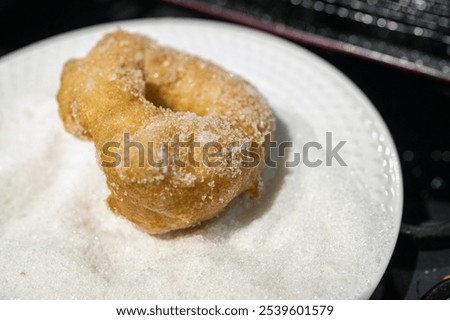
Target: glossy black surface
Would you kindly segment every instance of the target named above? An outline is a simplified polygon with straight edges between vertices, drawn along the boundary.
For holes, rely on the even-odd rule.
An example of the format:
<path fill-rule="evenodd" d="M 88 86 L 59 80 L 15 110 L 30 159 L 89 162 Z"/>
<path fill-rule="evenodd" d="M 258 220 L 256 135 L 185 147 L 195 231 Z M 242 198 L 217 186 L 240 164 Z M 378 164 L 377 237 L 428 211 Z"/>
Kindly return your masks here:
<path fill-rule="evenodd" d="M 233 21 L 239 21 L 307 44 L 314 44 L 320 47 L 324 46 L 353 55 L 361 56 L 393 64 L 401 68 L 413 69 L 418 72 L 443 78 L 450 82 L 450 6 L 447 0 L 279 0 L 275 1 L 269 0 L 166 0 L 219 17 L 226 17 Z"/>

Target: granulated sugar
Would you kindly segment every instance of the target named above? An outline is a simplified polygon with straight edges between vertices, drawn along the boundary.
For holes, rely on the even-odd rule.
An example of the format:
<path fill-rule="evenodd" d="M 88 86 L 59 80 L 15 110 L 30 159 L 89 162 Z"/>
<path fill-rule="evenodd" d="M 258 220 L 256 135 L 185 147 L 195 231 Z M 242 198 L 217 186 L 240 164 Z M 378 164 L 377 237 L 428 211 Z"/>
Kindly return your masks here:
<path fill-rule="evenodd" d="M 363 298 L 368 296 L 383 272 L 395 241 L 398 221 L 394 199 L 398 199 L 398 164 L 390 140 L 386 146 L 381 138 L 384 128 L 377 124 L 378 119 L 364 104 L 354 89 L 335 80 L 328 69 L 318 67 L 318 62 L 302 51 L 306 58 L 300 60 L 294 51 L 276 50 L 282 59 L 269 58 L 262 48 L 270 48 L 255 40 L 242 42 L 235 32 L 212 28 L 210 32 L 219 43 L 237 42 L 233 47 L 233 59 L 214 46 L 198 50 L 209 50 L 217 62 L 237 71 L 256 85 L 269 100 L 278 118 L 277 141 L 293 140 L 295 151 L 302 151 L 303 144 L 313 140 L 325 144 L 325 131 L 333 131 L 333 141 L 348 140 L 340 155 L 349 165 L 311 168 L 301 163 L 293 168 L 266 168 L 263 175 L 264 186 L 260 200 L 253 201 L 244 196 L 237 198 L 221 216 L 200 227 L 159 236 L 151 236 L 110 211 L 105 202 L 108 192 L 105 179 L 96 161 L 95 150 L 91 143 L 78 140 L 65 132 L 58 117 L 55 96 L 62 63 L 79 47 L 88 49 L 105 30 L 93 32 L 90 36 L 78 37 L 25 52 L 0 64 L 0 240 L 0 298 L 156 299 L 160 298 L 219 299 L 235 298 L 252 299 Z M 206 38 L 202 22 L 190 29 L 182 25 L 160 22 L 140 29 L 134 25 L 134 30 L 176 43 L 176 35 L 185 34 L 199 45 Z M 309 81 L 291 81 L 286 70 L 304 75 Z M 257 59 L 247 59 L 250 44 L 256 46 Z M 285 69 L 273 61 L 284 61 Z M 58 52 L 57 57 L 49 57 L 49 52 Z M 270 69 L 274 72 L 269 78 L 265 72 Z M 41 76 L 49 81 L 36 81 Z M 310 153 L 319 157 L 325 153 Z"/>

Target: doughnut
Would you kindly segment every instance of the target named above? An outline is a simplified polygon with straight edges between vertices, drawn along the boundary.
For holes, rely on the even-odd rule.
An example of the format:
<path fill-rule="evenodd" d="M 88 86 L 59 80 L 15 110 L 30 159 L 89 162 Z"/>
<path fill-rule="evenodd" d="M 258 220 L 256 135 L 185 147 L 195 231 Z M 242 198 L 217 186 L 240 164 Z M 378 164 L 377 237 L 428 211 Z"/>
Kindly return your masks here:
<path fill-rule="evenodd" d="M 59 113 L 66 131 L 81 139 L 93 141 L 100 166 L 104 172 L 110 193 L 107 202 L 112 211 L 125 217 L 150 234 L 159 234 L 196 225 L 217 215 L 238 195 L 247 192 L 251 198 L 258 198 L 261 182 L 260 178 L 267 152 L 267 141 L 275 129 L 274 116 L 266 100 L 250 83 L 210 62 L 195 56 L 160 45 L 148 37 L 119 30 L 104 36 L 84 58 L 68 60 L 63 69 L 58 97 Z"/>

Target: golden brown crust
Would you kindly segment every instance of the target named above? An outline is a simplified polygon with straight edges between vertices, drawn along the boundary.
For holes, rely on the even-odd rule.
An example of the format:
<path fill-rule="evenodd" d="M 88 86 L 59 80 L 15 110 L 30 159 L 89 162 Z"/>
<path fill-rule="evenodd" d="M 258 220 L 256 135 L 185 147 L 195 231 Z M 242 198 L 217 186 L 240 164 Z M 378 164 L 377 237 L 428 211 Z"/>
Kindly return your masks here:
<path fill-rule="evenodd" d="M 160 151 L 165 142 L 172 141 L 177 134 L 181 141 L 189 141 L 190 136 L 201 145 L 192 153 L 182 151 L 179 158 L 187 164 L 193 158 L 198 165 L 177 166 L 170 148 L 154 157 L 167 156 L 168 166 L 140 165 L 136 147 L 130 150 L 130 166 L 103 167 L 111 193 L 108 202 L 113 211 L 124 216 L 151 233 L 160 233 L 191 226 L 215 216 L 236 196 L 248 190 L 256 196 L 265 155 L 262 146 L 267 136 L 275 131 L 274 118 L 264 98 L 246 81 L 205 60 L 169 48 L 161 47 L 148 38 L 118 30 L 104 36 L 85 58 L 68 61 L 63 70 L 58 98 L 60 115 L 67 131 L 81 138 L 93 140 L 98 151 L 100 161 L 112 161 L 101 149 L 109 142 L 120 142 L 117 153 L 124 154 L 123 136 L 128 133 L 131 141 L 141 142 L 147 155 L 150 141 Z M 257 153 L 261 160 L 258 165 L 249 167 L 242 166 L 243 155 L 239 153 L 223 153 L 216 158 L 222 165 L 211 166 L 204 163 L 204 145 L 209 142 L 216 142 L 226 146 L 237 142 L 242 143 L 250 141 L 254 143 L 253 151 Z"/>

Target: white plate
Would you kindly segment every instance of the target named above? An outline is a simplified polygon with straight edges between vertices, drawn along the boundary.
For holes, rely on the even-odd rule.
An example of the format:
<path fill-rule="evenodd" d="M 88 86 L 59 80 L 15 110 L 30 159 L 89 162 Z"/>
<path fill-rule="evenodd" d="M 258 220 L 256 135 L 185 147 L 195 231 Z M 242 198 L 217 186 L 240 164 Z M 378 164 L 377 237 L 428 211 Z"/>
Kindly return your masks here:
<path fill-rule="evenodd" d="M 184 19 L 160 19 L 114 23 L 81 30 L 54 37 L 13 53 L 0 60 L 0 148 L 2 152 L 0 167 L 0 298 L 210 298 L 294 298 L 368 298 L 378 283 L 391 256 L 398 233 L 402 209 L 402 184 L 397 153 L 387 128 L 367 98 L 340 72 L 308 51 L 268 34 L 228 24 Z M 70 58 L 84 55 L 105 32 L 113 30 L 118 26 L 154 37 L 160 42 L 207 58 L 251 81 L 269 100 L 279 120 L 278 139 L 291 139 L 297 152 L 307 141 L 317 141 L 324 144 L 326 132 L 332 132 L 334 144 L 341 140 L 347 141 L 340 153 L 348 166 L 333 165 L 310 168 L 302 164 L 294 168 L 267 169 L 264 174 L 265 186 L 262 199 L 256 202 L 241 197 L 232 203 L 228 211 L 201 230 L 162 237 L 150 236 L 109 211 L 104 200 L 108 193 L 103 175 L 96 163 L 93 144 L 77 140 L 65 132 L 58 117 L 55 96 L 63 63 Z M 312 157 L 324 157 L 323 153 L 315 152 Z"/>

